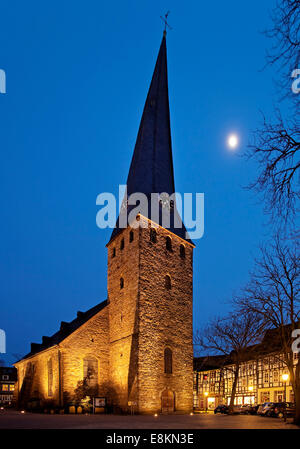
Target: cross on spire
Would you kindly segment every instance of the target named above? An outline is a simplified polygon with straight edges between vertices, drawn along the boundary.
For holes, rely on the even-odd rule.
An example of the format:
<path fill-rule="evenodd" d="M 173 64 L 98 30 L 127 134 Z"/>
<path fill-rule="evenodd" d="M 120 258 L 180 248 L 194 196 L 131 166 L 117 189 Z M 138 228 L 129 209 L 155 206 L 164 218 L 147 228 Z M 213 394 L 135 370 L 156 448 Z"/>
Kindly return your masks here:
<path fill-rule="evenodd" d="M 168 16 L 170 13 L 170 11 L 166 11 L 168 12 L 163 16 L 165 17 L 160 16 L 160 17 L 164 23 L 165 24 L 164 29 L 164 36 L 166 33 L 167 26 L 170 30 L 171 29 L 173 28 L 168 24 L 167 20 Z"/>

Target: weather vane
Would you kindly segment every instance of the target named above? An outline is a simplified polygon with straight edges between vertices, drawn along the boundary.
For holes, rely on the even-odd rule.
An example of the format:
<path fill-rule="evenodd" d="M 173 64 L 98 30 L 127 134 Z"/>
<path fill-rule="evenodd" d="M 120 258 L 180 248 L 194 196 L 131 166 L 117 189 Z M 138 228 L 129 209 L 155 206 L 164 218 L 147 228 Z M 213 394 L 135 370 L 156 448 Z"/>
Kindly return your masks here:
<path fill-rule="evenodd" d="M 167 19 L 170 12 L 171 11 L 167 11 L 167 13 L 163 16 L 165 17 L 160 16 L 160 17 L 163 21 L 165 25 L 164 29 L 164 33 L 166 33 L 167 26 L 170 30 L 171 29 L 173 28 L 168 24 Z"/>

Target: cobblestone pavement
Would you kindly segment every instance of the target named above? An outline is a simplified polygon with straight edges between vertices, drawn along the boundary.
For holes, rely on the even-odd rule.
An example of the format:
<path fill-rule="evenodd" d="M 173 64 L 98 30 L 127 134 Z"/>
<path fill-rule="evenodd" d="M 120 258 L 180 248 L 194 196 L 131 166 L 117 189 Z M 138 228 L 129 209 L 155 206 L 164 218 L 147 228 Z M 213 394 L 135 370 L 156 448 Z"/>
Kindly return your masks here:
<path fill-rule="evenodd" d="M 262 417 L 253 415 L 235 415 L 231 416 L 225 415 L 202 414 L 198 415 L 160 415 L 157 417 L 152 416 L 102 415 L 56 415 L 23 413 L 16 411 L 4 411 L 0 411 L 0 429 L 95 429 L 99 428 L 104 429 L 299 429 L 300 428 L 292 424 L 290 418 L 286 424 L 282 419 Z"/>

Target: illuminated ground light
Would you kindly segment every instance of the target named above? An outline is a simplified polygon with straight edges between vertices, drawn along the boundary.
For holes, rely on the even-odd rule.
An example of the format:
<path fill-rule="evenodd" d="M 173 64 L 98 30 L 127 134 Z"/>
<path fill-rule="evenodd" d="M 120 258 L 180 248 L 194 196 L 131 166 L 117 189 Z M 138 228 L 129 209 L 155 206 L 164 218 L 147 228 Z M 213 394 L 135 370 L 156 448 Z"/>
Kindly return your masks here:
<path fill-rule="evenodd" d="M 155 412 L 154 417 L 158 417 L 158 414 L 156 413 Z"/>
<path fill-rule="evenodd" d="M 23 410 L 22 409 L 21 414 L 25 414 L 25 411 Z"/>
<path fill-rule="evenodd" d="M 229 148 L 229 149 L 234 150 L 237 148 L 239 141 L 238 136 L 235 134 L 230 134 L 227 139 L 227 144 Z"/>
<path fill-rule="evenodd" d="M 190 416 L 193 416 L 193 413 L 191 411 Z"/>

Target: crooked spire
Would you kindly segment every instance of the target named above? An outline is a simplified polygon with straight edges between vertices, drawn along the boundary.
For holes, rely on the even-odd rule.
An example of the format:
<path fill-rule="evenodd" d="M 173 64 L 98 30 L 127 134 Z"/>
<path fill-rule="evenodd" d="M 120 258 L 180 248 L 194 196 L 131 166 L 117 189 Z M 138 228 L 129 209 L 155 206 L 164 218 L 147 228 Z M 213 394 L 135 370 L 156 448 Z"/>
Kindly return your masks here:
<path fill-rule="evenodd" d="M 132 194 L 138 192 L 144 193 L 150 201 L 151 192 L 160 194 L 165 192 L 170 195 L 175 192 L 172 152 L 170 118 L 168 88 L 167 60 L 166 37 L 166 32 L 164 31 L 154 71 L 145 104 L 140 124 L 136 142 L 127 180 L 127 193 L 128 197 Z M 174 233 L 187 240 L 186 235 L 186 231 L 182 223 L 182 228 L 175 229 L 169 229 Z M 122 230 L 119 227 L 119 218 L 114 229 L 110 241 Z M 176 207 L 172 214 L 174 219 L 174 215 L 179 216 Z M 149 208 L 148 218 L 151 218 Z"/>
<path fill-rule="evenodd" d="M 170 194 L 174 193 L 175 189 L 174 182 L 170 122 L 167 69 L 166 37 L 164 33 L 147 97 L 144 108 L 127 181 L 127 187 L 128 195 L 135 192 L 141 192 L 146 194 L 166 192 Z"/>

